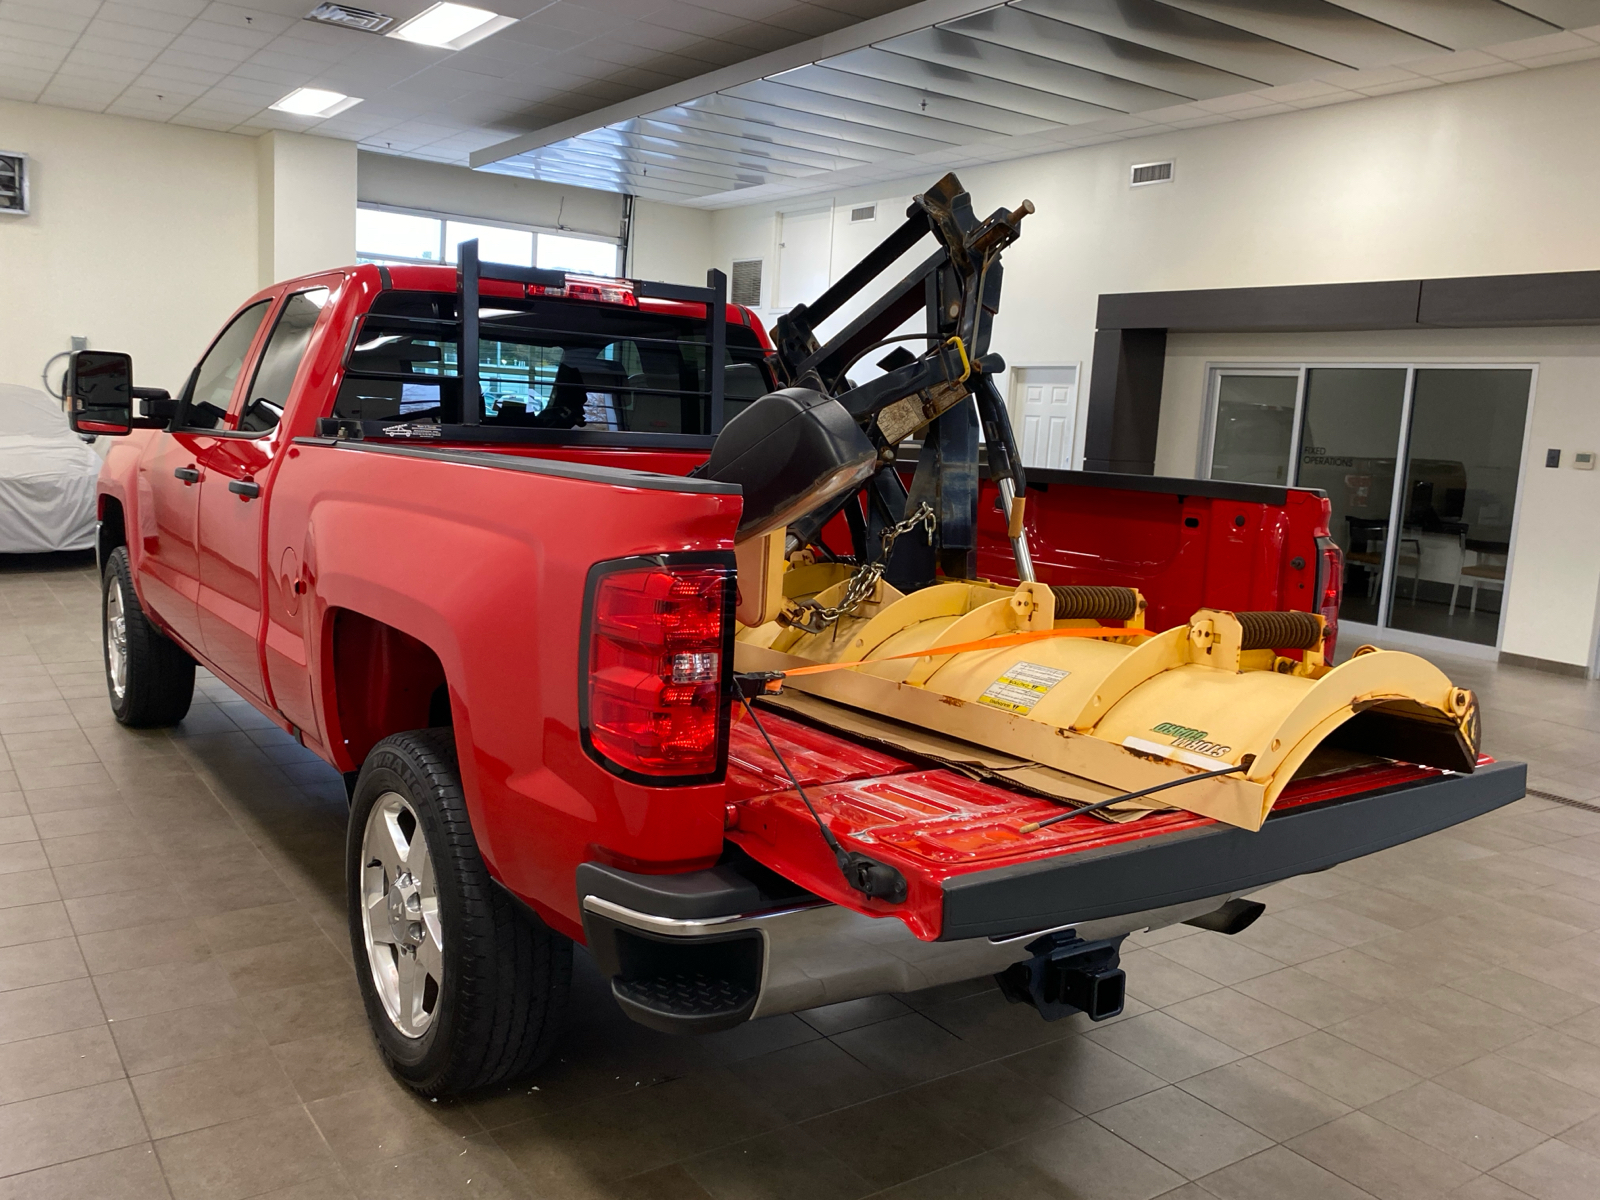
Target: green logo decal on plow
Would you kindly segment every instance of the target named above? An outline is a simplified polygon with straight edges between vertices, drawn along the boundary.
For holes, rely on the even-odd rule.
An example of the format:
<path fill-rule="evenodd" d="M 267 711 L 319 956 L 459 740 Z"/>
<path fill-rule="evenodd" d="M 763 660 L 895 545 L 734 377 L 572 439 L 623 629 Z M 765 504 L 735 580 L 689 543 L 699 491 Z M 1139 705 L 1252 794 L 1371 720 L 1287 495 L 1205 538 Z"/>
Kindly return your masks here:
<path fill-rule="evenodd" d="M 1174 747 L 1196 752 L 1221 759 L 1230 753 L 1232 747 L 1207 741 L 1207 731 L 1195 729 L 1168 722 L 1164 722 L 1153 727 L 1152 732 L 1170 737 Z"/>

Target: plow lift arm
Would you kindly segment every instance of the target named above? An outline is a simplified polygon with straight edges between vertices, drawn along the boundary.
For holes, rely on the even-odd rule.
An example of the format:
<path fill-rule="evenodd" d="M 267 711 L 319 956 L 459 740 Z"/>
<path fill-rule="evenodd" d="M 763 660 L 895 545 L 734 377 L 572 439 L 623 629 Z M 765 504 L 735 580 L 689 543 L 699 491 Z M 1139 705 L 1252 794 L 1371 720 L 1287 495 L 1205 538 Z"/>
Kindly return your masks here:
<path fill-rule="evenodd" d="M 1006 407 L 993 379 L 1005 362 L 987 349 L 1002 286 L 1001 252 L 1019 237 L 1021 220 L 1035 209 L 1029 200 L 979 221 L 957 177 L 949 173 L 910 203 L 905 221 L 818 299 L 777 318 L 774 334 L 787 407 L 760 401 L 730 424 L 706 468 L 707 476 L 746 484 L 746 507 L 762 508 L 756 476 L 784 476 L 780 503 L 788 520 L 741 524 L 741 539 L 787 523 L 787 552 L 816 543 L 823 525 L 842 511 L 850 525 L 857 561 L 865 564 L 884 533 L 927 504 L 935 515 L 933 545 L 923 548 L 913 538 L 896 547 L 887 576 L 905 591 L 931 585 L 938 567 L 951 580 L 974 576 L 978 487 L 978 423 L 982 424 L 990 472 L 1002 495 L 1020 580 L 1033 581 L 1034 571 L 1022 529 L 1025 478 Z M 825 344 L 814 332 L 931 232 L 938 246 Z M 783 431 L 799 405 L 808 420 L 829 426 L 829 453 L 794 453 L 796 430 Z M 921 433 L 925 441 L 909 492 L 892 466 L 899 443 Z M 847 376 L 852 366 L 886 344 L 895 346 L 878 364 L 885 373 L 858 387 Z M 926 315 L 923 334 L 894 334 L 920 310 Z M 843 427 L 846 419 L 855 426 L 856 438 Z M 866 489 L 865 514 L 857 497 Z"/>

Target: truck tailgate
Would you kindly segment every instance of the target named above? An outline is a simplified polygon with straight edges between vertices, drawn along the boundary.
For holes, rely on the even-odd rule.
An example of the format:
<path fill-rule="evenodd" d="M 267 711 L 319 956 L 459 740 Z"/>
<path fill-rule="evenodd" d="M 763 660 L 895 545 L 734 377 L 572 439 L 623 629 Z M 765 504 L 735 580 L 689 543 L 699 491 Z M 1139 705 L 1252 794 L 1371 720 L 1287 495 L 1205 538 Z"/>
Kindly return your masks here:
<path fill-rule="evenodd" d="M 1019 826 L 1063 811 L 1057 802 L 970 777 L 948 767 L 921 765 L 770 711 L 761 719 L 819 814 L 845 846 L 896 867 L 908 881 L 907 899 L 900 905 L 863 896 L 846 885 L 810 814 L 771 752 L 742 712 L 735 723 L 730 747 L 728 837 L 757 861 L 819 896 L 864 913 L 900 917 L 921 940 L 946 940 L 1015 934 L 1249 890 L 1391 847 L 1482 814 L 1523 796 L 1526 766 L 1485 759 L 1471 776 L 1391 762 L 1291 782 L 1260 831 L 1248 831 L 1184 811 L 1158 812 L 1120 825 L 1085 815 L 1024 835 Z"/>

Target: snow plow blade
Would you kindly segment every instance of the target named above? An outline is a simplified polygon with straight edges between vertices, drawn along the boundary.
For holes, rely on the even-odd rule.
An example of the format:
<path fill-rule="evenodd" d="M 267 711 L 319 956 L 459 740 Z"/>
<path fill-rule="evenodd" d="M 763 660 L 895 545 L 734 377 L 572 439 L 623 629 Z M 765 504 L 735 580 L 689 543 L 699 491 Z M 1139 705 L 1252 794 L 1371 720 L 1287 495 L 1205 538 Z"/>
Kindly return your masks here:
<path fill-rule="evenodd" d="M 939 584 L 904 596 L 880 579 L 872 598 L 818 632 L 775 621 L 741 631 L 735 648 L 738 671 L 784 673 L 783 686 L 1059 771 L 1091 785 L 1083 800 L 1193 779 L 1162 794 L 1112 807 L 1113 817 L 1176 806 L 1246 830 L 1259 830 L 1290 780 L 1353 765 L 1391 759 L 1466 775 L 1474 770 L 1480 750 L 1476 697 L 1419 656 L 1364 647 L 1337 668 L 1322 661 L 1322 617 L 1306 613 L 1235 613 L 1202 608 L 1187 624 L 1153 634 L 1142 628 L 1142 600 L 1133 619 L 1112 625 L 1080 616 L 1057 620 L 1057 610 L 1073 611 L 1069 589 L 963 581 Z M 785 581 L 787 593 L 807 587 L 809 574 L 794 570 Z M 819 607 L 835 602 L 840 582 L 813 597 Z"/>

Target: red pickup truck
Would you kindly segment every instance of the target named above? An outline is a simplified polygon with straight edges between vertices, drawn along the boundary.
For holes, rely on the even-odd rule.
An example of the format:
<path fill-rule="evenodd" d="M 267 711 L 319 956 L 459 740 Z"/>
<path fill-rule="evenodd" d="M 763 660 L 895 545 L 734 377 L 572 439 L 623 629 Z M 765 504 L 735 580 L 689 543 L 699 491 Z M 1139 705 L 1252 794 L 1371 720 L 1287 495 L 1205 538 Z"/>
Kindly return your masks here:
<path fill-rule="evenodd" d="M 1075 984 L 1116 977 L 1116 944 L 1129 932 L 1191 919 L 1230 932 L 1253 915 L 1241 894 L 1466 820 L 1522 795 L 1524 768 L 1484 761 L 1471 774 L 1378 759 L 1292 782 L 1258 832 L 1172 809 L 1124 824 L 1086 815 L 1055 825 L 1044 848 L 1021 854 L 975 847 L 962 831 L 1059 807 L 985 769 L 766 706 L 758 729 L 733 686 L 734 548 L 743 502 L 739 487 L 698 474 L 727 418 L 786 381 L 760 321 L 711 290 L 507 269 L 472 280 L 482 303 L 463 302 L 466 268 L 363 265 L 277 284 L 254 295 L 226 323 L 177 395 L 133 387 L 127 357 L 85 350 L 73 365 L 69 401 L 79 431 L 116 436 L 98 485 L 106 673 L 112 709 L 132 727 L 181 721 L 200 663 L 351 782 L 348 865 L 351 938 L 374 1035 L 395 1073 L 432 1096 L 527 1072 L 557 1036 L 575 941 L 589 946 L 629 1016 L 660 1029 L 691 1032 L 883 992 L 910 990 L 1045 962 L 1064 944 L 1089 950 L 1055 996 L 1032 996 L 1047 1015 L 1121 1007 L 1113 988 L 1087 1001 Z M 1341 563 L 1327 535 L 1328 503 L 1314 490 L 1037 470 L 1027 476 L 1025 535 L 1042 582 L 1139 588 L 1153 630 L 1207 608 L 1337 615 Z M 801 788 L 839 838 L 867 851 L 896 830 L 911 897 L 900 904 L 817 881 L 814 847 L 767 840 L 739 812 Z M 983 481 L 973 551 L 980 575 L 1016 581 L 1004 496 Z M 830 521 L 813 549 L 847 559 L 856 513 Z"/>

